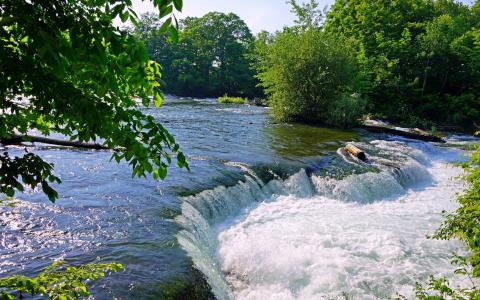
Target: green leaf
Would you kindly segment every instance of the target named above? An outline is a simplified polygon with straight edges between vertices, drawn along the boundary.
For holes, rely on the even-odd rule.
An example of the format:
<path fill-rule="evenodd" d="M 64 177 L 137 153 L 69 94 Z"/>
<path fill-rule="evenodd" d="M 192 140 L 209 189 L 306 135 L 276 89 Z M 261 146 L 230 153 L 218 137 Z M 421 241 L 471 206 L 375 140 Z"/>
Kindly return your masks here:
<path fill-rule="evenodd" d="M 20 43 L 27 43 L 29 39 L 29 38 L 30 37 L 26 36 L 20 40 Z"/>
<path fill-rule="evenodd" d="M 163 8 L 160 12 L 159 18 L 161 19 L 166 16 L 172 13 L 173 12 L 173 8 L 170 4 L 168 7 L 167 5 L 164 9 Z"/>
<path fill-rule="evenodd" d="M 155 93 L 154 98 L 154 103 L 155 107 L 159 108 L 161 105 L 163 101 L 163 99 L 160 93 Z"/>
<path fill-rule="evenodd" d="M 170 25 L 170 38 L 171 38 L 173 42 L 178 42 L 179 37 L 178 36 L 178 31 L 176 27 L 172 25 L 171 27 Z"/>
<path fill-rule="evenodd" d="M 183 0 L 173 0 L 174 5 L 177 11 L 182 11 L 183 7 Z"/>
<path fill-rule="evenodd" d="M 163 180 L 164 179 L 166 178 L 167 174 L 167 168 L 162 166 L 158 169 L 158 177 Z"/>
<path fill-rule="evenodd" d="M 169 29 L 171 25 L 171 18 L 167 18 L 169 19 L 166 19 L 164 23 L 162 25 L 159 30 L 162 33 L 166 33 Z"/>
<path fill-rule="evenodd" d="M 128 11 L 126 11 L 122 13 L 120 17 L 120 18 L 122 22 L 125 22 L 129 19 L 130 15 Z"/>
<path fill-rule="evenodd" d="M 187 167 L 188 169 L 188 164 L 186 158 L 182 152 L 178 152 L 177 157 L 177 162 L 178 166 L 182 168 L 183 167 Z"/>

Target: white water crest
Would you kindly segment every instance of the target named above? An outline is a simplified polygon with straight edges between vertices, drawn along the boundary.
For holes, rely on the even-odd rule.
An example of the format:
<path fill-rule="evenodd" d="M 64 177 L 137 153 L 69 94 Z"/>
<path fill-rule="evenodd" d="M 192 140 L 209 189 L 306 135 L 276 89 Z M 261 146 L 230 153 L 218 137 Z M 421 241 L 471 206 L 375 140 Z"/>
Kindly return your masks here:
<path fill-rule="evenodd" d="M 426 239 L 426 235 L 434 232 L 442 220 L 441 211 L 456 209 L 455 194 L 462 189 L 463 183 L 458 178 L 462 171 L 451 163 L 461 158 L 461 151 L 437 147 L 430 144 L 401 141 L 375 141 L 357 144 L 368 151 L 370 164 L 378 170 L 336 178 L 313 175 L 309 177 L 303 170 L 286 180 L 273 180 L 265 184 L 254 176 L 247 176 L 245 181 L 228 188 L 222 186 L 184 199 L 182 214 L 176 221 L 184 228 L 178 235 L 178 241 L 191 257 L 197 269 L 202 271 L 218 299 L 384 299 L 393 297 L 398 293 L 411 299 L 416 281 L 425 281 L 429 275 L 452 275 L 451 253 L 462 248 L 457 242 Z"/>

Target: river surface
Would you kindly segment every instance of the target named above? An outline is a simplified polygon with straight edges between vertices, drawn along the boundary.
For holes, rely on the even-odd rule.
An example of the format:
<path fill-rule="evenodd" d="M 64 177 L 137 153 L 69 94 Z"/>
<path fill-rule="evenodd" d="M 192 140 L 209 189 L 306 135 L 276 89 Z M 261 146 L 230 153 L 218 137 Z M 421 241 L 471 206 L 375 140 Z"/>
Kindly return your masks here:
<path fill-rule="evenodd" d="M 466 137 L 451 136 L 447 145 L 437 145 L 384 135 L 372 135 L 360 130 L 345 131 L 302 125 L 277 124 L 271 121 L 266 108 L 218 103 L 213 100 L 169 98 L 160 110 L 146 109 L 174 135 L 189 159 L 191 172 L 171 168 L 165 182 L 156 182 L 151 179 L 132 179 L 128 165 L 111 162 L 109 151 L 88 151 L 40 146 L 30 149 L 55 165 L 55 171 L 64 182 L 56 187 L 61 199 L 52 205 L 39 190 L 30 190 L 17 196 L 15 207 L 0 207 L 0 277 L 16 273 L 34 275 L 53 261 L 62 258 L 74 264 L 100 261 L 117 261 L 124 265 L 125 271 L 110 276 L 95 285 L 92 291 L 97 299 L 387 299 L 399 293 L 411 298 L 415 282 L 426 280 L 430 274 L 451 276 L 450 257 L 452 252 L 460 250 L 459 243 L 426 239 L 441 223 L 441 211 L 455 209 L 454 194 L 462 189 L 461 172 L 453 163 L 465 159 L 462 150 Z M 368 152 L 369 162 L 365 163 L 351 158 L 338 149 L 351 141 Z M 11 152 L 20 155 L 24 148 L 8 148 Z"/>

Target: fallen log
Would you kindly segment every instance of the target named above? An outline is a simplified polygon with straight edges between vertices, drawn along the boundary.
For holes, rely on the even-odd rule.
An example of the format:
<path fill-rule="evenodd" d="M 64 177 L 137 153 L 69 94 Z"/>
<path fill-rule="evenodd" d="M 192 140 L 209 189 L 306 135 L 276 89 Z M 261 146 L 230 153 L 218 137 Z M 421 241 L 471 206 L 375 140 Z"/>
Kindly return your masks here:
<path fill-rule="evenodd" d="M 421 129 L 417 128 L 413 128 L 413 130 L 414 132 L 419 134 L 423 135 L 427 136 L 425 135 L 430 135 L 429 133 Z"/>
<path fill-rule="evenodd" d="M 345 148 L 346 152 L 354 156 L 363 161 L 366 161 L 367 159 L 365 152 L 358 148 L 352 144 L 347 144 Z"/>
<path fill-rule="evenodd" d="M 103 150 L 109 150 L 110 148 L 106 146 L 100 144 L 92 143 L 83 143 L 74 141 L 70 141 L 58 139 L 49 138 L 45 137 L 28 135 L 21 135 L 13 134 L 10 138 L 4 139 L 0 139 L 0 144 L 7 145 L 18 145 L 25 142 L 30 142 L 34 143 L 35 142 L 53 145 L 80 148 L 86 149 Z"/>
<path fill-rule="evenodd" d="M 425 141 L 434 142 L 444 143 L 446 142 L 443 138 L 421 131 L 427 134 L 417 132 L 407 131 L 397 129 L 389 127 L 384 126 L 366 125 L 361 125 L 360 128 L 364 129 L 371 132 L 380 133 L 385 133 L 397 135 L 409 138 L 414 139 Z"/>

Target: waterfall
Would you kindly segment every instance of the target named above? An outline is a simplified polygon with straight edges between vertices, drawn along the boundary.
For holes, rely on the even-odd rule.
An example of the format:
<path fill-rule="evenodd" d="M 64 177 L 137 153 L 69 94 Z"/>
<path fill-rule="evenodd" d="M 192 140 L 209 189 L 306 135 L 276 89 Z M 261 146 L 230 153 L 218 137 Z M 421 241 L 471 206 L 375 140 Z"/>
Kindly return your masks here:
<path fill-rule="evenodd" d="M 418 213 L 412 217 L 406 208 L 412 209 L 411 205 L 399 205 L 404 202 L 412 203 L 425 196 L 422 192 L 445 178 L 437 178 L 438 169 L 446 166 L 428 157 L 433 153 L 442 159 L 442 150 L 437 150 L 425 143 L 410 143 L 399 141 L 376 141 L 356 144 L 370 153 L 367 172 L 350 174 L 344 177 L 309 175 L 302 169 L 285 180 L 275 179 L 265 183 L 248 166 L 238 165 L 245 173 L 244 179 L 233 186 L 228 187 L 220 186 L 183 199 L 182 214 L 175 219 L 182 229 L 177 236 L 180 245 L 191 257 L 196 268 L 204 274 L 217 299 L 232 299 L 236 297 L 247 299 L 262 299 L 262 295 L 277 295 L 279 299 L 305 299 L 331 295 L 311 290 L 313 286 L 310 282 L 315 278 L 318 286 L 326 291 L 349 289 L 340 283 L 348 279 L 332 278 L 309 270 L 317 263 L 323 263 L 327 271 L 332 263 L 331 272 L 356 274 L 350 261 L 338 262 L 329 249 L 336 249 L 339 256 L 357 261 L 355 253 L 365 251 L 365 265 L 370 267 L 370 260 L 378 260 L 387 263 L 397 255 L 405 255 L 416 246 L 408 243 L 420 243 L 430 246 L 421 237 L 406 235 L 403 246 L 401 239 L 391 236 L 392 232 L 403 233 L 400 217 L 390 233 L 374 226 L 364 228 L 365 232 L 349 228 L 348 222 L 365 226 L 356 214 L 368 220 L 382 208 L 396 221 L 397 211 L 412 218 L 413 225 L 428 217 L 437 222 L 442 209 L 426 199 Z M 309 234 L 293 235 L 287 242 L 282 235 L 275 238 L 276 227 L 269 227 L 270 223 L 281 228 L 285 226 L 285 232 L 298 227 Z M 454 188 L 431 192 L 443 198 L 442 205 L 452 197 L 459 186 Z M 353 295 L 363 295 L 361 283 L 354 283 Z M 375 246 L 392 247 L 391 253 L 377 253 Z M 378 219 L 387 229 L 389 220 L 379 213 Z M 380 296 L 390 296 L 388 289 L 370 293 Z M 278 243 L 291 251 L 293 257 L 278 257 L 277 255 L 289 255 Z M 393 271 L 404 267 L 391 264 L 387 269 Z M 360 236 L 343 236 L 350 230 Z M 352 244 L 347 244 L 337 239 L 342 236 Z M 452 176 L 459 173 L 458 169 L 452 167 Z M 345 157 L 344 159 L 354 164 L 362 164 Z M 364 250 L 354 249 L 355 245 L 368 248 Z M 398 286 L 393 279 L 386 285 Z M 377 274 L 380 278 L 389 279 L 385 274 Z M 274 274 L 273 272 L 291 272 L 292 274 Z M 252 236 L 259 232 L 263 233 L 252 240 Z M 318 253 L 323 253 L 326 257 L 318 258 Z M 413 274 L 411 270 L 406 270 L 404 274 Z M 375 238 L 376 234 L 381 241 L 370 240 Z M 370 272 L 379 271 L 372 266 Z M 318 242 L 310 241 L 318 236 Z M 292 243 L 300 243 L 294 249 Z M 303 249 L 301 255 L 295 249 Z M 330 221 L 320 220 L 322 216 Z M 371 248 L 361 244 L 369 243 Z M 414 280 L 407 283 L 413 286 Z M 389 238 L 393 244 L 389 245 Z"/>

